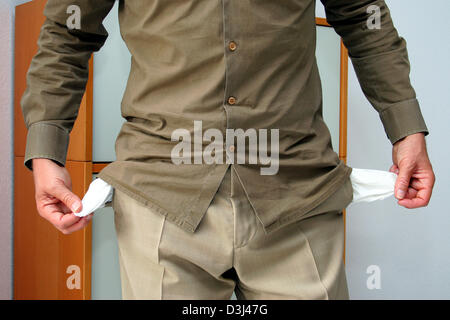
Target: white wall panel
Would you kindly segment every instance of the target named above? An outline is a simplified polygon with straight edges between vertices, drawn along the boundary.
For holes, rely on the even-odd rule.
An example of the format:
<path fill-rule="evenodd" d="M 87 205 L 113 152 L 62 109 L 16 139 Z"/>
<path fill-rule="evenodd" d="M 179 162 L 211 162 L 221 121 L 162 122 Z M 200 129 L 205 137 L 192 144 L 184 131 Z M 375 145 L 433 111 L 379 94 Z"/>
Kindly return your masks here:
<path fill-rule="evenodd" d="M 340 38 L 331 27 L 319 26 L 317 28 L 317 38 L 316 57 L 322 84 L 323 104 L 323 116 L 331 134 L 333 149 L 339 154 L 339 122 L 340 100 Z"/>
<path fill-rule="evenodd" d="M 104 25 L 109 34 L 108 38 L 101 50 L 94 54 L 94 73 L 93 96 L 93 161 L 113 161 L 116 159 L 115 154 L 115 141 L 124 120 L 121 116 L 121 112 L 120 108 L 123 94 L 126 86 L 131 64 L 131 56 L 120 34 L 118 19 L 118 1 L 104 21 Z"/>

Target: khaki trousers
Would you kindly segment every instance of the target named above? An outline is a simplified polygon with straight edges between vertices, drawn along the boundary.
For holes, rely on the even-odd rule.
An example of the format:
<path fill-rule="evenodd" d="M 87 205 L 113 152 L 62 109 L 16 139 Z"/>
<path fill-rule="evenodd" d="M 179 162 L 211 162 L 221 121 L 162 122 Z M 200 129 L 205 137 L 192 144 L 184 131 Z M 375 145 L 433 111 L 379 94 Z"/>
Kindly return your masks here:
<path fill-rule="evenodd" d="M 352 186 L 349 180 L 333 195 L 303 218 L 269 234 L 265 233 L 246 196 L 236 172 L 230 167 L 217 193 L 195 233 L 188 233 L 166 219 L 163 215 L 144 206 L 123 192 L 116 189 L 113 198 L 113 208 L 115 212 L 115 223 L 119 249 L 119 259 L 123 299 L 229 299 L 235 291 L 237 299 L 349 299 L 343 262 L 344 230 L 342 211 L 351 201 Z"/>

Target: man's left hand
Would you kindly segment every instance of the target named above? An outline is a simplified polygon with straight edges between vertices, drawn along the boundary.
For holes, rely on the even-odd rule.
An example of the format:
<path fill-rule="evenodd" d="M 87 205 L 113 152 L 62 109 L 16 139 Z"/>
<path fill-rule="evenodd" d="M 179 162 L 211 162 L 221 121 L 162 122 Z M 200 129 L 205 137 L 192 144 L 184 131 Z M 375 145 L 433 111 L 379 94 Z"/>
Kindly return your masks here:
<path fill-rule="evenodd" d="M 395 197 L 399 200 L 398 204 L 409 209 L 427 206 L 430 200 L 435 180 L 435 176 L 427 152 L 424 133 L 417 133 L 408 136 L 396 142 L 393 146 L 392 154 L 393 164 L 389 171 L 397 173 L 398 175 L 395 185 Z"/>

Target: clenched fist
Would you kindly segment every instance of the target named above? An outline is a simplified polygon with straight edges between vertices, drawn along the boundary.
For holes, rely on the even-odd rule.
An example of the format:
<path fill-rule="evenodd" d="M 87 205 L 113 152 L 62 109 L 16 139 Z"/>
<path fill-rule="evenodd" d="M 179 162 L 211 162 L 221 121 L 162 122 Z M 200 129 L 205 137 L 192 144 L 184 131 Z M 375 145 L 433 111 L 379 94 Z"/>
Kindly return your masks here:
<path fill-rule="evenodd" d="M 392 154 L 393 164 L 389 170 L 398 174 L 397 180 L 395 186 L 395 195 L 398 200 L 398 204 L 409 209 L 427 206 L 430 200 L 435 181 L 435 176 L 427 152 L 425 140 L 423 133 L 417 133 L 408 136 L 396 142 L 393 147 Z"/>

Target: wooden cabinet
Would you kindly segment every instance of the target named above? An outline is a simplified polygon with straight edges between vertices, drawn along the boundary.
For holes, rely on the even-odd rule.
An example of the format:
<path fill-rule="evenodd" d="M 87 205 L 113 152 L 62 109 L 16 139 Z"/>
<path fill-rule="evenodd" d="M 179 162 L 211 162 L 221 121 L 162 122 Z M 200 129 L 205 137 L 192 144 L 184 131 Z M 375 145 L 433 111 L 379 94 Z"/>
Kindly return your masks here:
<path fill-rule="evenodd" d="M 36 0 L 16 7 L 15 46 L 15 94 L 14 121 L 15 125 L 14 144 L 14 299 L 91 299 L 91 226 L 70 235 L 63 235 L 37 213 L 34 195 L 34 184 L 32 174 L 23 164 L 26 141 L 26 129 L 20 105 L 20 100 L 26 87 L 26 74 L 32 58 L 37 51 L 37 41 L 41 27 L 44 21 L 43 10 L 46 0 Z M 80 198 L 85 193 L 92 179 L 92 79 L 90 79 L 80 108 L 80 112 L 71 135 L 66 167 L 70 173 L 73 183 L 73 190 Z M 79 278 L 80 288 L 66 285 L 71 275 Z"/>

